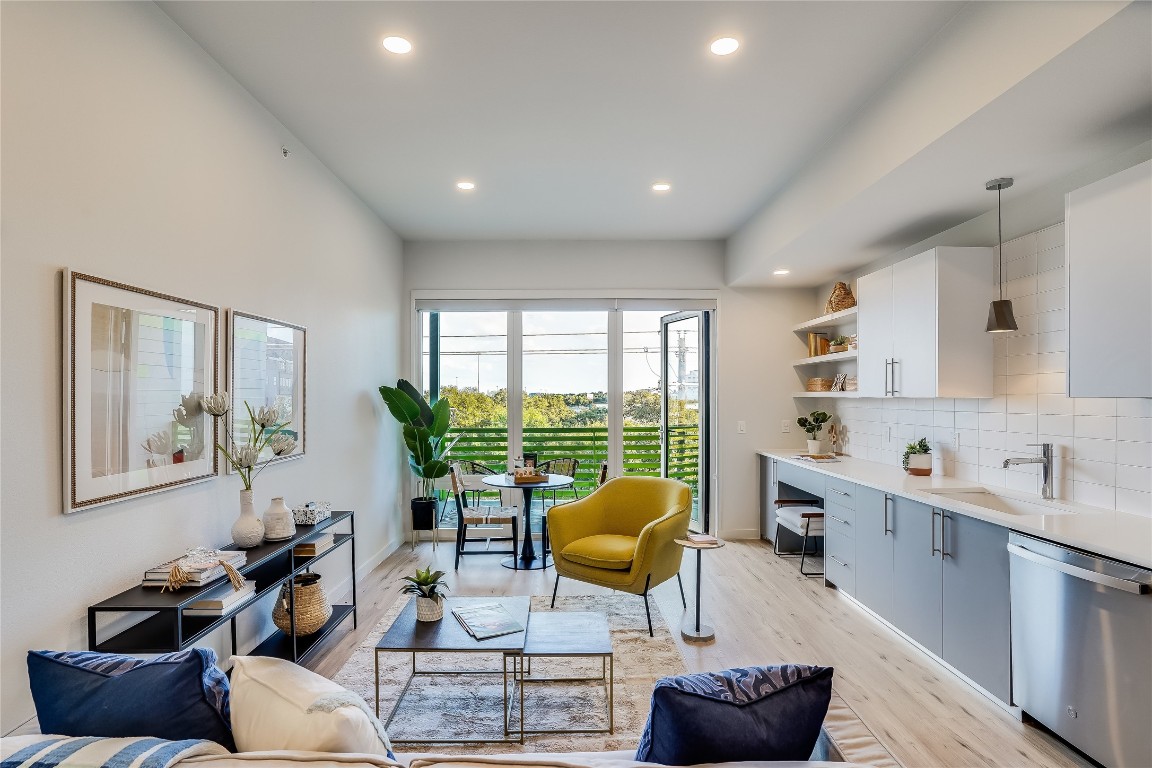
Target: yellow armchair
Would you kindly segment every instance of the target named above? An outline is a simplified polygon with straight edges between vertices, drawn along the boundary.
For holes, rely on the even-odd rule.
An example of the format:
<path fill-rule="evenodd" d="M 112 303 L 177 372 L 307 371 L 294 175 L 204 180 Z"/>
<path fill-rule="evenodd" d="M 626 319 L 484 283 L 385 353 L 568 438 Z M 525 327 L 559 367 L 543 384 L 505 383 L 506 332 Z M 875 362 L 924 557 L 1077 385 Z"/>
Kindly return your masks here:
<path fill-rule="evenodd" d="M 560 576 L 637 595 L 644 597 L 650 635 L 652 630 L 648 591 L 674 576 L 678 579 L 683 550 L 674 540 L 687 534 L 691 511 L 691 488 L 674 479 L 646 477 L 623 477 L 609 480 L 587 497 L 549 509 L 547 524 L 557 577 L 552 602 L 554 607 Z"/>

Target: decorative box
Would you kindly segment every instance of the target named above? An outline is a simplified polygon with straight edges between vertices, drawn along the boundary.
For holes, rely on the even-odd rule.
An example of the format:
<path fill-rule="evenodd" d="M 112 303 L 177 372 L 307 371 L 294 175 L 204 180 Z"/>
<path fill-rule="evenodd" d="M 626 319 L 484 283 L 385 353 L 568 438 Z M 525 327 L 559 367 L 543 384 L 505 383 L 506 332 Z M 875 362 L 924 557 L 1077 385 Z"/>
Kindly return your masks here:
<path fill-rule="evenodd" d="M 293 511 L 292 509 L 294 521 L 297 525 L 314 525 L 322 521 L 329 519 L 331 515 L 331 502 L 309 502 L 293 507 Z"/>

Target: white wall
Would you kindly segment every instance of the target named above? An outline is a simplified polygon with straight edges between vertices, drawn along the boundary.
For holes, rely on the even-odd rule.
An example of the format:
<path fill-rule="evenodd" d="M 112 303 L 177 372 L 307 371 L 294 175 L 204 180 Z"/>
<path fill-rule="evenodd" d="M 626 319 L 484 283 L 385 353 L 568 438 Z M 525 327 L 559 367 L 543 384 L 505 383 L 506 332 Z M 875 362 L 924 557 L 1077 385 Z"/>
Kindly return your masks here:
<path fill-rule="evenodd" d="M 1013 300 L 1019 331 L 996 335 L 994 342 L 994 398 L 973 400 L 895 398 L 820 401 L 829 412 L 835 412 L 846 429 L 845 453 L 899 466 L 906 444 L 923 437 L 933 444 L 935 470 L 943 475 L 1039 494 L 1041 481 L 1038 464 L 1002 467 L 1005 457 L 1036 455 L 1040 449 L 1028 444 L 1054 443 L 1055 496 L 1095 506 L 1152 516 L 1152 398 L 1070 398 L 1066 396 L 1064 226 L 1060 223 L 1004 243 L 1004 296 Z"/>
<path fill-rule="evenodd" d="M 597 291 L 608 297 L 628 296 L 630 292 L 714 290 L 718 299 L 717 387 L 719 400 L 717 461 L 719 465 L 718 533 L 725 538 L 756 538 L 759 534 L 756 448 L 763 443 L 757 436 L 779 431 L 780 420 L 796 418 L 796 409 L 789 395 L 795 385 L 795 376 L 779 363 L 792 357 L 796 340 L 790 326 L 809 318 L 814 293 L 808 289 L 731 289 L 723 284 L 723 243 L 712 241 L 560 241 L 458 242 L 406 242 L 404 260 L 406 290 L 537 290 L 541 299 L 565 290 Z M 736 433 L 736 421 L 747 421 L 747 434 Z M 791 444 L 801 445 L 794 429 Z"/>
<path fill-rule="evenodd" d="M 239 481 L 233 476 L 68 516 L 61 514 L 61 386 L 60 269 L 65 267 L 201 301 L 293 321 L 308 326 L 307 457 L 270 468 L 256 482 L 257 507 L 261 512 L 274 494 L 292 501 L 318 497 L 358 511 L 360 565 L 368 567 L 399 540 L 399 442 L 377 403 L 376 386 L 397 376 L 402 315 L 400 242 L 382 222 L 152 3 L 8 3 L 2 5 L 3 146 L 2 387 L 2 730 L 6 732 L 32 715 L 23 656 L 29 648 L 85 649 L 85 607 L 138 582 L 144 569 L 191 546 L 224 543 L 238 510 Z M 279 151 L 283 143 L 293 151 L 286 160 Z"/>

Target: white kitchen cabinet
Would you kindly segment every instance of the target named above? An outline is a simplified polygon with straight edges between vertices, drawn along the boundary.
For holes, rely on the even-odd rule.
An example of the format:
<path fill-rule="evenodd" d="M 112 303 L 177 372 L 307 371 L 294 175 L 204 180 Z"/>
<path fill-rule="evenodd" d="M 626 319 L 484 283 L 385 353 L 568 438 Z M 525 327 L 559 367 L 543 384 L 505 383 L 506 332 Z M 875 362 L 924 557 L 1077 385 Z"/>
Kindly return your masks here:
<path fill-rule="evenodd" d="M 1066 195 L 1065 247 L 1067 291 L 1067 394 L 1072 397 L 1152 397 L 1152 310 L 1148 307 L 1152 291 L 1152 161 L 1147 161 Z"/>
<path fill-rule="evenodd" d="M 859 352 L 858 378 L 861 397 L 968 398 L 992 397 L 993 391 L 993 360 L 992 337 L 984 331 L 989 301 L 994 297 L 993 251 L 989 248 L 939 247 L 864 276 L 857 281 Z"/>

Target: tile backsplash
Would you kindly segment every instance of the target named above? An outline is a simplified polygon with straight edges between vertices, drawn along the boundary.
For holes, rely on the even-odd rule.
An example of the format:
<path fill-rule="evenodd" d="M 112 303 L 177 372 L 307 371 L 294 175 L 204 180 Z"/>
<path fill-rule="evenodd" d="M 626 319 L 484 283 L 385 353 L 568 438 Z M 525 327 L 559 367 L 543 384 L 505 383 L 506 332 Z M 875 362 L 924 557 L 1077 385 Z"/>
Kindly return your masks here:
<path fill-rule="evenodd" d="M 899 467 L 906 444 L 925 436 L 933 446 L 934 473 L 1039 494 L 1041 481 L 1039 464 L 1002 467 L 1005 457 L 1036 455 L 1040 449 L 1029 444 L 1054 443 L 1054 492 L 1057 498 L 1152 516 L 1152 399 L 1112 398 L 1070 398 L 1066 396 L 1064 227 L 1062 223 L 1004 243 L 1005 298 L 1012 299 L 1020 331 L 995 336 L 995 396 L 990 399 L 938 399 L 877 398 L 819 400 L 821 409 L 835 413 L 844 428 L 846 454 Z"/>

